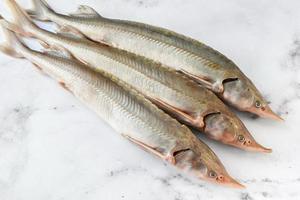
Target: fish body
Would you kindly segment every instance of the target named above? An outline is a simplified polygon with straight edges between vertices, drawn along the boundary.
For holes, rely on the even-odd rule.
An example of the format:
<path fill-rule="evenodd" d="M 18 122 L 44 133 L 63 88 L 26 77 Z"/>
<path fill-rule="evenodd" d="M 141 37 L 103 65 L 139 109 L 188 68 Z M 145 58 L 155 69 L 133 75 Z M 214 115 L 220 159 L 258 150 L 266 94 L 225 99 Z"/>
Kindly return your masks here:
<path fill-rule="evenodd" d="M 76 13 L 69 15 L 58 14 L 51 9 L 44 0 L 33 0 L 35 7 L 33 14 L 39 19 L 53 21 L 63 26 L 73 27 L 74 31 L 76 29 L 78 34 L 82 34 L 95 41 L 101 42 L 154 60 L 183 73 L 200 83 L 217 94 L 222 99 L 239 110 L 246 111 L 265 117 L 280 119 L 270 108 L 256 87 L 246 75 L 238 68 L 236 64 L 222 54 L 208 46 L 198 41 L 166 29 L 136 22 L 114 19 L 110 19 L 103 17 L 90 7 L 81 5 Z"/>
<path fill-rule="evenodd" d="M 12 11 L 16 13 L 17 21 L 22 24 L 17 30 L 23 29 L 22 33 L 35 37 L 48 44 L 63 49 L 67 49 L 74 57 L 101 73 L 108 73 L 120 81 L 120 84 L 127 84 L 134 88 L 158 106 L 182 122 L 192 126 L 205 133 L 209 137 L 215 140 L 243 149 L 254 151 L 267 152 L 271 152 L 271 150 L 262 146 L 257 143 L 243 124 L 212 92 L 197 84 L 178 72 L 161 64 L 141 56 L 104 44 L 96 43 L 78 35 L 70 33 L 70 30 L 62 30 L 58 35 L 39 28 L 31 22 L 28 16 L 20 10 L 14 6 Z"/>
<path fill-rule="evenodd" d="M 236 187 L 244 187 L 229 176 L 221 162 L 208 146 L 196 138 L 186 126 L 182 125 L 159 109 L 153 104 L 128 86 L 120 85 L 108 74 L 101 74 L 85 66 L 81 63 L 71 57 L 54 54 L 37 52 L 30 49 L 19 41 L 19 39 L 11 32 L 5 29 L 5 35 L 7 39 L 7 43 L 0 46 L 0 50 L 9 55 L 20 58 L 26 58 L 37 66 L 45 73 L 49 75 L 56 80 L 68 90 L 74 94 L 77 98 L 94 111 L 105 121 L 118 132 L 136 144 L 164 159 L 178 168 L 183 170 L 187 170 L 197 177 L 209 180 L 218 183 Z"/>

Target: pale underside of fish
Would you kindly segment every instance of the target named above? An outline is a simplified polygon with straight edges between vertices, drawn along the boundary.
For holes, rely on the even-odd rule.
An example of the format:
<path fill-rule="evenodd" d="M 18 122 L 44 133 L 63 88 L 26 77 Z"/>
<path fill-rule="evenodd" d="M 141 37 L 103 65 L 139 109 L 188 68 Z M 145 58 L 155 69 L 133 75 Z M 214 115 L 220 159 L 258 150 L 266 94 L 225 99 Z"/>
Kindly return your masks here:
<path fill-rule="evenodd" d="M 49 75 L 60 83 L 63 87 L 71 92 L 80 100 L 99 115 L 105 121 L 126 138 L 174 165 L 178 168 L 192 173 L 194 176 L 218 183 L 236 187 L 243 187 L 228 175 L 225 169 L 217 157 L 208 146 L 196 138 L 188 128 L 182 125 L 159 109 L 153 104 L 127 85 L 119 85 L 115 79 L 108 74 L 103 73 L 101 74 L 85 66 L 71 57 L 54 52 L 42 53 L 31 50 L 22 44 L 16 36 L 6 29 L 5 34 L 7 39 L 7 43 L 0 46 L 0 50 L 5 53 L 14 57 L 25 58 L 37 65 L 40 70 Z"/>
<path fill-rule="evenodd" d="M 80 6 L 77 12 L 68 16 L 56 13 L 50 8 L 44 0 L 32 0 L 36 8 L 30 13 L 40 20 L 50 20 L 67 27 L 77 34 L 82 34 L 93 40 L 105 43 L 149 58 L 162 63 L 174 69 L 182 72 L 211 90 L 224 100 L 235 107 L 243 111 L 247 111 L 265 117 L 280 119 L 270 108 L 260 93 L 254 85 L 240 70 L 233 62 L 217 51 L 195 40 L 165 29 L 135 22 L 105 18 L 100 15 L 93 9 L 87 6 Z"/>

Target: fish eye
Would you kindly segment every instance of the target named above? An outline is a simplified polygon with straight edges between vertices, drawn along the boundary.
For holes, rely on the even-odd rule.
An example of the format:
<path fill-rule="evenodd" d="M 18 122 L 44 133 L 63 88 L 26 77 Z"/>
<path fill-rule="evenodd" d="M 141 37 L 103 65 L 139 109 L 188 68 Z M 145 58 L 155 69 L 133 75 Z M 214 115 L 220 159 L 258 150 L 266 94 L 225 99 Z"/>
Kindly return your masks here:
<path fill-rule="evenodd" d="M 239 134 L 238 139 L 240 142 L 244 142 L 245 141 L 245 137 L 242 135 L 240 135 Z"/>
<path fill-rule="evenodd" d="M 258 108 L 262 107 L 261 106 L 261 102 L 257 100 L 255 103 L 255 107 Z"/>
<path fill-rule="evenodd" d="M 217 177 L 217 176 L 216 172 L 212 171 L 210 171 L 209 174 L 210 177 L 213 178 Z"/>

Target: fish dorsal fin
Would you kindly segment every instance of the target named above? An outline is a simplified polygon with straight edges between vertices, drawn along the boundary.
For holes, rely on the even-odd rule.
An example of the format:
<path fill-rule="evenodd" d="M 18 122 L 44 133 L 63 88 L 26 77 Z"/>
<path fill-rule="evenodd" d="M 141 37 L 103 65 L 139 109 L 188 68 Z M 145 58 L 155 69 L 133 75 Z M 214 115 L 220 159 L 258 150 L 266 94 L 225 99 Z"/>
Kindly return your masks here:
<path fill-rule="evenodd" d="M 70 16 L 78 17 L 93 18 L 101 18 L 102 16 L 94 9 L 88 6 L 84 5 L 80 5 L 75 12 L 70 14 Z"/>
<path fill-rule="evenodd" d="M 43 50 L 43 51 L 45 54 L 57 57 L 68 59 L 74 59 L 73 55 L 67 50 L 65 48 L 58 46 L 52 46 L 48 48 Z"/>
<path fill-rule="evenodd" d="M 70 26 L 62 26 L 57 30 L 57 34 L 62 36 L 78 39 L 87 39 L 80 31 L 75 28 L 74 28 Z"/>

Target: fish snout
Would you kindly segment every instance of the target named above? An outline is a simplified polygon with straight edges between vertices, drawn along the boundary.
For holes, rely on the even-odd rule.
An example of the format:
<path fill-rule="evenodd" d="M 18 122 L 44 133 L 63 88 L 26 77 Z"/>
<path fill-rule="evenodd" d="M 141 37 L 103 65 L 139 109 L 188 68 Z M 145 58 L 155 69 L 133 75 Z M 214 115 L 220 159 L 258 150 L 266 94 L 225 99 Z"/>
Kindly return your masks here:
<path fill-rule="evenodd" d="M 284 119 L 282 118 L 271 109 L 270 106 L 266 105 L 267 106 L 262 107 L 260 112 L 259 113 L 259 114 L 261 117 L 273 119 L 279 121 L 284 121 Z"/>
<path fill-rule="evenodd" d="M 268 148 L 265 147 L 256 142 L 257 141 L 251 140 L 253 141 L 246 139 L 248 140 L 245 140 L 243 144 L 247 150 L 257 152 L 267 153 L 271 153 L 272 151 L 272 149 Z"/>

